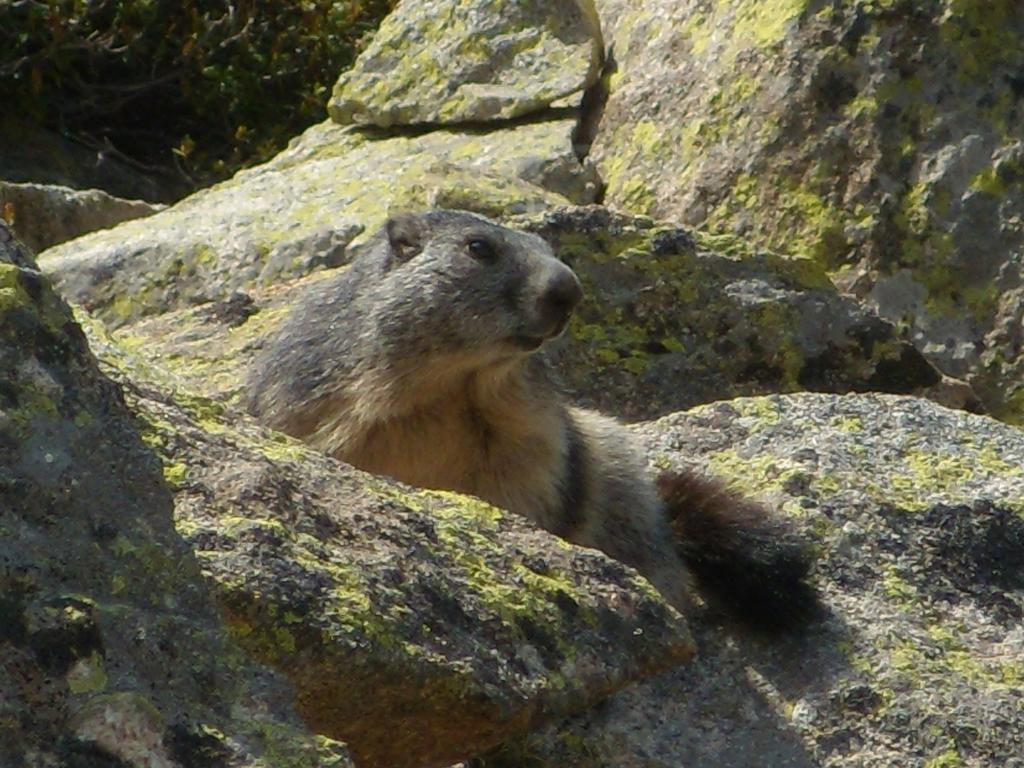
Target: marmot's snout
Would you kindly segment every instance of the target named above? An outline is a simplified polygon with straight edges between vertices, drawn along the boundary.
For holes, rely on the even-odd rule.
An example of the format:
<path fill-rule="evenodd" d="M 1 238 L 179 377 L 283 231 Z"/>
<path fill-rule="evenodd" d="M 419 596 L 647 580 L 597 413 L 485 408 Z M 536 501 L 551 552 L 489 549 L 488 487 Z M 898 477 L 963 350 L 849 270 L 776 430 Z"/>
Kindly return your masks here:
<path fill-rule="evenodd" d="M 572 270 L 559 262 L 555 262 L 555 266 L 543 285 L 538 301 L 540 320 L 539 326 L 544 330 L 538 335 L 548 338 L 556 337 L 564 330 L 573 311 L 583 298 L 583 291 L 578 279 Z"/>
<path fill-rule="evenodd" d="M 546 341 L 560 335 L 567 325 L 573 311 L 582 299 L 583 291 L 578 279 L 573 271 L 557 259 L 544 258 L 540 267 L 534 269 L 531 280 L 521 297 L 523 317 L 522 331 L 513 338 L 519 348 L 529 352 L 536 350 Z"/>

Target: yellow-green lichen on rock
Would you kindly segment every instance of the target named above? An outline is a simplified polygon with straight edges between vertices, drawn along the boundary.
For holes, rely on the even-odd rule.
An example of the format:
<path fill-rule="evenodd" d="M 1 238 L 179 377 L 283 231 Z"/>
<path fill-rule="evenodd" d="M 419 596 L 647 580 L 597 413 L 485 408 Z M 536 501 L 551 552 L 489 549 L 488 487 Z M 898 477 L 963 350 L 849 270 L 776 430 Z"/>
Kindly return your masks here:
<path fill-rule="evenodd" d="M 559 0 L 545 4 L 525 1 L 459 0 L 452 2 L 405 0 L 386 18 L 370 46 L 338 80 L 328 108 L 332 118 L 340 124 L 368 124 L 382 127 L 423 124 L 453 124 L 507 119 L 536 112 L 571 97 L 578 104 L 584 91 L 597 78 L 601 63 L 600 32 L 591 0 Z"/>
<path fill-rule="evenodd" d="M 779 436 L 802 428 L 821 433 L 833 452 L 849 454 L 846 465 L 824 470 L 819 459 L 813 468 L 789 455 L 783 447 L 754 458 L 736 447 L 708 454 L 706 458 L 715 473 L 731 479 L 746 493 L 769 496 L 783 492 L 794 471 L 806 475 L 811 488 L 823 488 L 831 494 L 857 485 L 863 501 L 911 513 L 927 510 L 938 504 L 969 505 L 980 497 L 1024 514 L 1024 463 L 1018 463 L 1019 449 L 1012 442 L 1003 450 L 974 435 L 985 427 L 999 434 L 999 428 L 990 420 L 938 409 L 933 419 L 943 418 L 944 433 L 935 433 L 928 422 L 896 429 L 901 417 L 901 400 L 876 398 L 883 410 L 867 419 L 862 409 L 868 397 L 849 396 L 835 400 L 827 426 L 814 420 L 817 411 L 794 416 L 795 407 L 780 411 L 779 404 L 790 404 L 785 398 L 737 399 L 727 406 L 738 423 L 779 445 Z M 885 417 L 892 419 L 889 428 L 899 437 L 878 448 L 887 458 L 866 475 L 861 464 L 872 460 L 866 429 L 881 432 Z M 716 404 L 692 410 L 693 417 L 698 419 L 720 406 Z M 1001 436 L 1005 442 L 1012 432 Z"/>
<path fill-rule="evenodd" d="M 1019 625 L 1024 534 L 1024 433 L 994 420 L 943 408 L 926 400 L 872 394 L 843 396 L 804 393 L 720 402 L 634 427 L 658 469 L 689 467 L 714 471 L 748 495 L 775 505 L 814 544 L 813 580 L 826 605 L 826 615 L 802 636 L 753 640 L 736 632 L 725 641 L 718 617 L 692 620 L 701 655 L 698 663 L 622 690 L 596 710 L 530 734 L 480 761 L 487 768 L 526 765 L 639 765 L 668 768 L 684 765 L 990 765 L 1004 760 L 1007 743 L 1016 743 L 1024 733 L 1019 691 L 1022 675 Z M 914 489 L 900 485 L 904 477 L 913 477 Z M 928 725 L 908 730 L 908 721 Z"/>
<path fill-rule="evenodd" d="M 909 344 L 899 340 L 893 328 L 838 294 L 822 267 L 810 259 L 791 258 L 747 248 L 726 236 L 699 235 L 642 217 L 631 217 L 595 207 L 565 209 L 515 221 L 546 238 L 581 277 L 586 297 L 569 325 L 570 342 L 555 347 L 551 353 L 572 392 L 584 402 L 629 418 L 649 418 L 703 402 L 769 391 L 878 389 L 896 392 L 924 391 L 939 382 L 938 375 Z"/>
<path fill-rule="evenodd" d="M 1022 247 L 1020 147 L 1017 80 L 1024 54 L 1012 41 L 1024 34 L 1024 7 L 1009 1 L 942 0 L 808 4 L 804 2 L 666 3 L 640 9 L 616 0 L 597 4 L 617 66 L 591 153 L 607 185 L 606 200 L 612 206 L 740 237 L 758 248 L 811 257 L 833 272 L 889 320 L 904 325 L 909 339 L 948 375 L 968 379 L 989 409 L 1012 422 L 1024 419 L 1012 395 L 1022 370 L 1012 331 L 1013 311 L 1001 297 L 1024 281 L 1014 255 Z"/>
<path fill-rule="evenodd" d="M 214 758 L 240 766 L 265 764 L 259 724 L 277 727 L 292 759 L 277 764 L 301 766 L 300 756 L 320 746 L 299 723 L 281 681 L 255 665 L 228 638 L 193 555 L 173 527 L 171 492 L 165 484 L 160 465 L 126 407 L 117 386 L 101 373 L 70 311 L 35 268 L 31 257 L 0 223 L 0 289 L 4 297 L 0 320 L 0 481 L 0 557 L 5 565 L 0 577 L 0 620 L 12 631 L 0 648 L 0 665 L 5 671 L 4 715 L 0 720 L 0 763 L 16 765 L 36 761 L 57 766 L 99 761 L 160 765 Z M 350 765 L 343 747 L 336 745 L 323 753 L 339 766 Z"/>

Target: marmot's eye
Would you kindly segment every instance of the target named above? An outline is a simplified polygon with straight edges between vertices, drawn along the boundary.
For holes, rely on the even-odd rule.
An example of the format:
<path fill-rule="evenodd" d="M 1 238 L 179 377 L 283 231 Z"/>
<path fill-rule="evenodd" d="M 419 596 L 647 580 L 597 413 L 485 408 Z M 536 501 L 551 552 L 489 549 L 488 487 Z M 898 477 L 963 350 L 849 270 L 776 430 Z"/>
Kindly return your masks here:
<path fill-rule="evenodd" d="M 487 262 L 495 260 L 497 256 L 496 250 L 492 244 L 485 240 L 477 238 L 468 241 L 467 248 L 470 254 L 478 260 Z"/>

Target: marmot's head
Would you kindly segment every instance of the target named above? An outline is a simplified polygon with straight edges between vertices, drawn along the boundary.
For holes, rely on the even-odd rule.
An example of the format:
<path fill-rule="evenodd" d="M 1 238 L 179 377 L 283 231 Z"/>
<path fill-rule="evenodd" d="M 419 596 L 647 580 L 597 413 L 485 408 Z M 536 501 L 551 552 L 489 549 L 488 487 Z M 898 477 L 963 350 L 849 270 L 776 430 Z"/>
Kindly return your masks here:
<path fill-rule="evenodd" d="M 376 247 L 385 251 L 380 282 L 375 286 L 372 306 L 382 338 L 409 341 L 415 335 L 420 350 L 444 354 L 455 352 L 480 355 L 481 361 L 526 354 L 539 348 L 544 342 L 561 334 L 583 293 L 575 273 L 555 257 L 548 243 L 534 235 L 513 230 L 469 212 L 438 210 L 419 214 L 405 214 L 388 219 Z"/>

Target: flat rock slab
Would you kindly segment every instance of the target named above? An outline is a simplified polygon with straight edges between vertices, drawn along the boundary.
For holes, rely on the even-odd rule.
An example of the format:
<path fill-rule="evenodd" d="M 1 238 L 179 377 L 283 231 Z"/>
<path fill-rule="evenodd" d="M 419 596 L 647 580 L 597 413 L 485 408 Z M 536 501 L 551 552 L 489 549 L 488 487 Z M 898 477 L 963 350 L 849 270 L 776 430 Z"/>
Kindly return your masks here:
<path fill-rule="evenodd" d="M 946 409 L 924 400 L 878 395 L 843 396 L 802 394 L 721 402 L 638 426 L 656 467 L 698 465 L 732 480 L 737 488 L 773 502 L 817 544 L 816 580 L 830 614 L 807 634 L 769 641 L 746 637 L 719 626 L 715 616 L 693 617 L 699 657 L 686 668 L 628 689 L 591 714 L 537 735 L 482 765 L 650 766 L 654 767 L 782 765 L 797 767 L 1003 765 L 1024 752 L 1024 631 L 1024 433 L 993 420 Z"/>
<path fill-rule="evenodd" d="M 584 90 L 596 80 L 601 66 L 600 30 L 592 0 L 554 0 L 546 3 L 527 0 L 405 0 L 384 20 L 369 47 L 337 81 L 329 107 L 330 116 L 340 124 L 368 124 L 383 127 L 423 124 L 454 124 L 514 118 L 542 110 L 557 102 L 578 104 Z"/>

